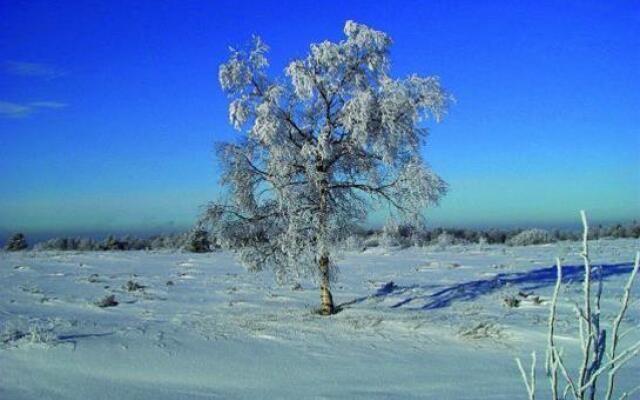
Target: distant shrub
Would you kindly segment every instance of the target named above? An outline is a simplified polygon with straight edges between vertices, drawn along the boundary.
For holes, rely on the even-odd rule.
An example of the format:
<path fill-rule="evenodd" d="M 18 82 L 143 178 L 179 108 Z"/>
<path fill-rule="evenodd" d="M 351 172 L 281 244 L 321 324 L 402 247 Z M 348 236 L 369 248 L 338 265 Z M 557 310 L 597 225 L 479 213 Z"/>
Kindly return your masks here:
<path fill-rule="evenodd" d="M 39 324 L 30 325 L 29 332 L 26 336 L 31 344 L 38 344 L 42 345 L 49 346 L 55 345 L 58 341 L 58 337 L 54 332 L 52 327 Z"/>
<path fill-rule="evenodd" d="M 10 237 L 5 247 L 6 251 L 20 251 L 24 250 L 28 248 L 28 244 L 25 237 L 23 233 L 16 233 Z"/>
<path fill-rule="evenodd" d="M 184 247 L 185 250 L 191 252 L 198 253 L 211 252 L 211 243 L 209 239 L 209 235 L 207 231 L 201 228 L 194 228 L 190 233 L 186 244 Z"/>
<path fill-rule="evenodd" d="M 0 345 L 7 347 L 14 347 L 22 344 L 43 345 L 47 347 L 54 346 L 59 343 L 58 336 L 55 334 L 53 324 L 44 322 L 38 321 L 27 325 L 23 323 L 16 325 L 12 322 L 8 322 L 4 327 L 0 333 Z"/>
<path fill-rule="evenodd" d="M 7 324 L 0 332 L 0 343 L 6 345 L 19 340 L 25 337 L 26 333 L 16 327 Z"/>
<path fill-rule="evenodd" d="M 402 242 L 398 239 L 392 236 L 388 236 L 384 235 L 380 238 L 379 243 L 380 245 L 385 248 L 392 248 L 402 246 Z"/>
<path fill-rule="evenodd" d="M 487 231 L 485 236 L 487 239 L 488 243 L 497 244 L 504 244 L 507 238 L 507 233 L 503 231 L 495 229 L 492 229 Z"/>
<path fill-rule="evenodd" d="M 357 234 L 353 234 L 348 237 L 343 241 L 342 246 L 343 247 L 348 250 L 362 250 L 366 248 L 365 243 L 365 242 L 361 236 L 361 235 Z"/>
<path fill-rule="evenodd" d="M 517 308 L 521 305 L 521 300 L 518 298 L 514 296 L 508 296 L 504 298 L 503 297 L 503 302 L 506 307 L 511 308 Z"/>
<path fill-rule="evenodd" d="M 145 250 L 150 248 L 150 244 L 148 239 L 137 238 L 130 235 L 127 235 L 120 239 L 120 241 L 125 250 Z"/>
<path fill-rule="evenodd" d="M 446 232 L 444 232 L 437 236 L 435 243 L 438 247 L 444 248 L 453 245 L 456 241 L 455 237 L 453 235 Z"/>
<path fill-rule="evenodd" d="M 422 227 L 407 223 L 396 224 L 396 223 L 387 224 L 383 229 L 380 244 L 385 247 L 400 247 L 404 248 L 412 246 L 423 246 L 429 242 L 430 236 L 428 232 Z"/>
<path fill-rule="evenodd" d="M 146 287 L 134 281 L 130 280 L 129 281 L 128 280 L 124 286 L 124 289 L 130 292 L 133 292 L 141 290 L 145 288 Z"/>
<path fill-rule="evenodd" d="M 402 237 L 399 231 L 400 227 L 394 223 L 389 223 L 383 227 L 382 234 L 379 241 L 380 245 L 385 248 L 390 248 L 400 246 Z"/>
<path fill-rule="evenodd" d="M 99 300 L 95 303 L 95 305 L 102 308 L 111 307 L 117 306 L 119 304 L 115 299 L 115 295 L 108 295 L 103 298 Z"/>
<path fill-rule="evenodd" d="M 370 239 L 367 239 L 364 243 L 364 247 L 367 248 L 374 248 L 379 246 L 380 244 L 378 239 L 374 238 Z"/>
<path fill-rule="evenodd" d="M 100 245 L 100 249 L 103 250 L 109 251 L 118 250 L 120 251 L 124 250 L 128 250 L 127 249 L 126 243 L 117 239 L 112 235 L 109 235 Z"/>
<path fill-rule="evenodd" d="M 544 230 L 538 229 L 529 229 L 531 230 L 526 230 L 514 236 L 507 241 L 507 244 L 511 246 L 522 246 L 542 244 L 550 243 L 555 241 L 553 236 L 548 232 Z"/>
<path fill-rule="evenodd" d="M 95 240 L 87 238 L 83 238 L 79 240 L 78 241 L 77 250 L 82 251 L 91 251 L 96 249 L 97 245 Z"/>
<path fill-rule="evenodd" d="M 189 235 L 186 233 L 179 234 L 177 233 L 175 234 L 165 234 L 152 237 L 150 241 L 150 248 L 154 250 L 169 249 L 179 249 L 185 247 L 188 240 Z"/>

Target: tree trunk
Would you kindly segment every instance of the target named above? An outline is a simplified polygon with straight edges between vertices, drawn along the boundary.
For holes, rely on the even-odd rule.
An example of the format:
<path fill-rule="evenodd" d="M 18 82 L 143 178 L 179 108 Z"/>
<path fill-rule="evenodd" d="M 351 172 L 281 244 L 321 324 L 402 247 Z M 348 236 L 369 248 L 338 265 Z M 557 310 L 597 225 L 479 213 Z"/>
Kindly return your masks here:
<path fill-rule="evenodd" d="M 329 267 L 329 258 L 327 254 L 323 254 L 320 258 L 319 262 L 319 266 L 321 278 L 320 286 L 321 294 L 321 306 L 320 313 L 323 315 L 330 315 L 334 313 L 334 308 L 332 296 L 330 290 Z"/>
<path fill-rule="evenodd" d="M 327 171 L 320 157 L 318 157 L 316 169 L 320 177 L 317 184 L 319 191 L 318 238 L 318 249 L 319 259 L 318 263 L 320 279 L 321 301 L 321 306 L 320 313 L 323 315 L 330 315 L 334 313 L 334 308 L 332 296 L 330 290 L 330 262 L 328 246 L 327 242 L 328 206 L 327 202 L 328 198 L 328 188 L 329 184 L 327 175 Z"/>

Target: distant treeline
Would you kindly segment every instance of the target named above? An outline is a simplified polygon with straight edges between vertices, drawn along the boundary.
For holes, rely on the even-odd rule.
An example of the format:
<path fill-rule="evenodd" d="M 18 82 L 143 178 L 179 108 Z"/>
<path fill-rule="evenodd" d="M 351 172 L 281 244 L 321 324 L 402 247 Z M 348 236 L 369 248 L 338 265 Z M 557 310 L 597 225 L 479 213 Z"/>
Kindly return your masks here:
<path fill-rule="evenodd" d="M 558 241 L 577 241 L 582 239 L 582 232 L 556 229 L 552 230 L 534 229 L 461 229 L 449 228 L 419 229 L 409 225 L 391 225 L 379 230 L 369 230 L 361 232 L 360 237 L 368 241 L 376 238 L 382 241 L 387 241 L 386 245 L 393 245 L 395 240 L 397 245 L 415 245 L 420 246 L 437 244 L 444 245 L 453 244 L 476 243 L 517 245 L 527 245 L 551 243 Z M 626 224 L 619 224 L 608 226 L 601 225 L 590 227 L 589 236 L 590 240 L 609 238 L 640 238 L 640 222 L 634 221 Z"/>
<path fill-rule="evenodd" d="M 381 246 L 389 247 L 400 246 L 416 246 L 464 244 L 468 243 L 522 245 L 544 244 L 559 241 L 581 241 L 581 232 L 566 230 L 518 229 L 456 229 L 448 228 L 420 229 L 410 225 L 387 225 L 382 229 L 358 229 L 350 238 L 340 238 L 340 246 L 354 249 Z M 129 235 L 118 237 L 111 235 L 102 240 L 86 238 L 61 237 L 39 242 L 32 246 L 33 250 L 40 251 L 54 250 L 61 251 L 115 251 L 138 250 L 182 250 L 194 252 L 206 252 L 216 249 L 216 239 L 205 230 L 197 228 L 190 232 L 165 234 L 144 238 Z M 630 223 L 607 226 L 590 226 L 589 239 L 618 238 L 640 238 L 640 222 L 634 221 Z M 29 248 L 27 238 L 19 233 L 10 237 L 4 248 L 9 251 L 17 251 Z"/>
<path fill-rule="evenodd" d="M 98 240 L 90 238 L 67 237 L 53 238 L 45 241 L 39 242 L 32 246 L 33 250 L 40 251 L 54 250 L 59 251 L 116 251 L 139 250 L 183 250 L 193 252 L 204 252 L 211 251 L 214 247 L 210 242 L 208 233 L 201 229 L 195 229 L 190 232 L 163 234 L 157 235 L 147 238 L 136 237 L 129 235 L 118 237 L 111 235 L 102 240 Z M 24 250 L 29 247 L 26 237 L 19 232 L 10 237 L 5 246 L 6 251 L 15 251 Z"/>
<path fill-rule="evenodd" d="M 129 235 L 118 237 L 111 235 L 102 240 L 97 240 L 89 238 L 80 238 L 66 237 L 54 238 L 34 244 L 34 250 L 56 250 L 87 251 L 112 251 L 166 249 L 181 249 L 186 243 L 189 236 L 185 233 L 174 233 L 172 234 L 159 235 L 148 238 L 140 238 Z"/>

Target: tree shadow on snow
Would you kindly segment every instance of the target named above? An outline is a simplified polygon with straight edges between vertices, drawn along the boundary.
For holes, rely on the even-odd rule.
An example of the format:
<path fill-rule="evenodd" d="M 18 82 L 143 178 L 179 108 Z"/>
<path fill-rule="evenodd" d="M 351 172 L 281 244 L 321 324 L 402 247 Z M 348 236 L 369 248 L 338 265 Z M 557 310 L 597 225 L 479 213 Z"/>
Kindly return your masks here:
<path fill-rule="evenodd" d="M 554 285 L 557 278 L 557 266 L 553 266 L 536 269 L 524 272 L 512 273 L 501 273 L 489 279 L 481 279 L 452 285 L 431 294 L 408 297 L 392 305 L 391 308 L 398 308 L 416 300 L 421 300 L 426 303 L 420 308 L 427 311 L 446 307 L 457 301 L 470 301 L 504 287 L 516 285 L 521 286 L 522 290 L 533 290 Z M 398 286 L 393 282 L 389 282 L 381 287 L 372 295 L 355 299 L 339 306 L 343 308 L 350 305 L 362 302 L 366 300 L 391 296 L 400 296 L 404 293 L 418 289 L 427 290 L 433 288 L 437 285 L 426 285 Z M 633 263 L 625 263 L 592 265 L 592 274 L 595 279 L 606 279 L 612 276 L 628 273 L 632 271 Z M 584 279 L 584 265 L 570 265 L 562 267 L 563 283 L 580 282 Z"/>
<path fill-rule="evenodd" d="M 59 335 L 56 339 L 60 342 L 73 344 L 74 348 L 77 344 L 77 340 L 79 339 L 95 337 L 101 337 L 113 335 L 116 332 L 109 332 L 105 333 L 101 333 L 81 334 L 77 334 Z"/>
<path fill-rule="evenodd" d="M 350 306 L 356 304 L 360 303 L 364 301 L 379 298 L 381 299 L 390 295 L 401 295 L 406 292 L 411 291 L 415 289 L 423 289 L 423 290 L 435 288 L 442 285 L 422 285 L 400 286 L 397 285 L 392 281 L 385 284 L 378 288 L 374 294 L 357 298 L 350 301 L 339 304 L 336 308 L 341 311 Z"/>

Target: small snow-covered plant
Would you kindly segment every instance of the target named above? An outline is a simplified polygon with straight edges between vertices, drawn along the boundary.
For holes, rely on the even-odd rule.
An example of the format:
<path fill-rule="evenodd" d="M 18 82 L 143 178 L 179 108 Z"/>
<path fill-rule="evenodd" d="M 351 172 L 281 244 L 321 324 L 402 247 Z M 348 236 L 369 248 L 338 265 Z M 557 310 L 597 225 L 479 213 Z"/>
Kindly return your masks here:
<path fill-rule="evenodd" d="M 401 246 L 401 238 L 398 231 L 400 227 L 393 221 L 391 221 L 385 225 L 382 230 L 382 234 L 380 239 L 380 243 L 382 247 L 389 248 Z"/>
<path fill-rule="evenodd" d="M 55 345 L 58 341 L 58 337 L 54 332 L 52 327 L 35 323 L 37 324 L 33 324 L 29 327 L 29 331 L 26 337 L 31 344 L 37 344 L 46 346 L 50 346 Z"/>
<path fill-rule="evenodd" d="M 118 239 L 114 236 L 110 235 L 102 241 L 100 245 L 100 249 L 102 250 L 111 251 L 119 251 L 126 250 L 126 243 Z"/>
<path fill-rule="evenodd" d="M 544 244 L 551 243 L 555 241 L 553 235 L 545 230 L 539 229 L 529 229 L 521 232 L 508 240 L 507 244 L 511 246 L 522 246 Z"/>
<path fill-rule="evenodd" d="M 503 301 L 505 306 L 511 308 L 517 308 L 521 305 L 521 301 L 520 299 L 516 297 L 511 295 L 504 298 Z"/>
<path fill-rule="evenodd" d="M 27 334 L 14 325 L 6 322 L 0 331 L 0 344 L 5 345 L 9 345 L 25 337 Z"/>
<path fill-rule="evenodd" d="M 375 248 L 379 246 L 380 246 L 379 239 L 375 238 L 369 238 L 364 241 L 364 247 L 367 248 Z"/>
<path fill-rule="evenodd" d="M 454 244 L 455 244 L 456 240 L 454 236 L 453 235 L 446 232 L 442 232 L 435 240 L 435 243 L 438 248 L 443 249 L 444 249 Z"/>
<path fill-rule="evenodd" d="M 95 305 L 101 308 L 111 307 L 115 307 L 119 304 L 117 300 L 116 302 L 115 295 L 106 295 L 106 296 L 99 300 L 95 302 Z"/>
<path fill-rule="evenodd" d="M 425 163 L 420 149 L 428 134 L 424 121 L 433 116 L 437 121 L 444 115 L 449 99 L 437 77 L 413 75 L 398 80 L 389 74 L 391 38 L 385 33 L 348 20 L 344 28 L 345 39 L 339 42 L 325 41 L 311 45 L 307 57 L 289 62 L 283 78 L 274 79 L 268 75 L 267 44 L 254 35 L 253 46 L 247 51 L 232 49 L 229 60 L 219 68 L 219 82 L 230 98 L 229 121 L 242 136 L 236 143 L 223 143 L 218 146 L 218 157 L 222 165 L 222 183 L 228 190 L 226 199 L 211 204 L 204 216 L 222 245 L 237 249 L 241 261 L 251 270 L 273 269 L 279 281 L 306 276 L 316 279 L 320 287 L 322 307 L 321 314 L 327 315 L 335 312 L 330 287 L 336 271 L 330 249 L 336 238 L 344 238 L 354 225 L 365 221 L 372 209 L 382 207 L 417 220 L 426 206 L 436 204 L 448 187 Z"/>
<path fill-rule="evenodd" d="M 12 235 L 6 244 L 4 248 L 8 251 L 19 251 L 24 250 L 28 248 L 28 244 L 25 237 L 23 233 L 17 233 Z"/>
<path fill-rule="evenodd" d="M 381 242 L 384 247 L 394 247 L 401 246 L 403 248 L 422 244 L 421 231 L 418 224 L 418 226 L 406 223 L 400 223 L 392 220 L 383 227 Z"/>
<path fill-rule="evenodd" d="M 207 231 L 201 227 L 195 227 L 190 233 L 186 244 L 184 249 L 189 252 L 199 253 L 210 252 L 211 250 L 211 244 L 209 239 L 209 235 Z"/>
<path fill-rule="evenodd" d="M 50 323 L 46 323 L 42 321 L 38 321 L 27 324 L 16 324 L 7 321 L 0 332 L 0 344 L 9 347 L 24 343 L 39 345 L 50 346 L 56 345 L 58 342 L 58 337 L 55 333 L 53 327 Z"/>
<path fill-rule="evenodd" d="M 551 391 L 551 400 L 565 399 L 570 394 L 574 400 L 594 400 L 597 392 L 603 394 L 597 398 L 611 400 L 616 386 L 616 375 L 625 364 L 640 353 L 640 340 L 621 348 L 621 339 L 633 329 L 621 333 L 621 327 L 630 303 L 631 290 L 640 267 L 640 252 L 636 253 L 633 269 L 624 287 L 619 309 L 608 331 L 601 323 L 602 319 L 601 310 L 602 281 L 599 281 L 598 291 L 592 292 L 592 270 L 588 244 L 589 229 L 585 212 L 581 211 L 583 227 L 583 247 L 581 255 L 584 262 L 583 305 L 575 305 L 581 350 L 581 357 L 578 365 L 573 366 L 567 365 L 563 352 L 557 345 L 555 337 L 557 303 L 562 281 L 562 268 L 560 260 L 556 258 L 557 276 L 550 306 L 548 339 L 547 343 L 545 369 Z M 534 400 L 536 392 L 535 371 L 536 360 L 534 351 L 529 378 L 520 360 L 516 359 L 520 371 L 530 400 Z M 619 395 L 619 399 L 629 399 L 635 391 L 640 390 L 640 386 Z M 606 386 L 601 388 L 601 378 L 606 380 Z M 564 388 L 559 387 L 564 381 Z"/>
<path fill-rule="evenodd" d="M 146 287 L 145 286 L 140 284 L 137 282 L 130 280 L 125 283 L 124 288 L 126 291 L 133 292 L 144 289 Z M 114 295 L 114 299 L 115 301 L 115 297 Z"/>
<path fill-rule="evenodd" d="M 343 247 L 348 250 L 361 250 L 365 248 L 364 240 L 361 235 L 357 234 L 358 233 L 354 233 L 350 235 L 344 240 L 344 242 Z"/>
<path fill-rule="evenodd" d="M 176 233 L 172 234 L 166 234 L 157 236 L 151 239 L 150 247 L 154 250 L 169 249 L 175 250 L 183 248 L 186 244 L 189 237 L 188 233 Z"/>
<path fill-rule="evenodd" d="M 88 238 L 81 238 L 78 243 L 77 250 L 82 251 L 92 251 L 96 249 L 97 247 L 96 241 L 92 239 Z"/>

